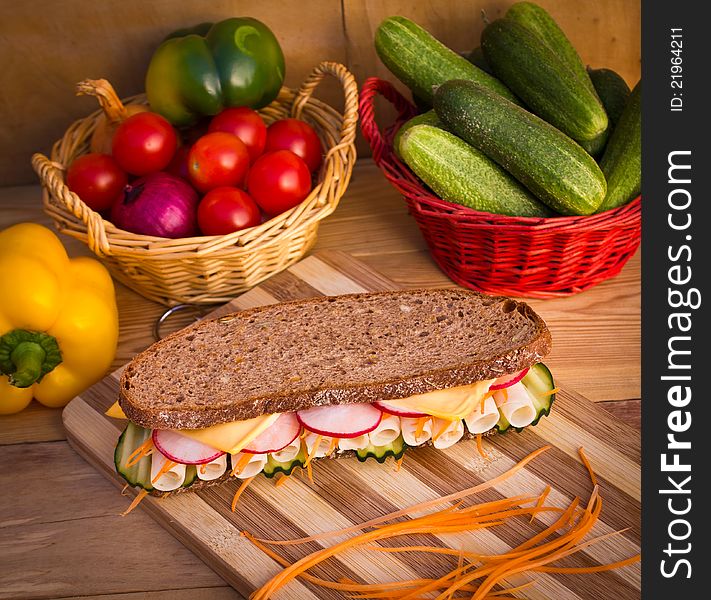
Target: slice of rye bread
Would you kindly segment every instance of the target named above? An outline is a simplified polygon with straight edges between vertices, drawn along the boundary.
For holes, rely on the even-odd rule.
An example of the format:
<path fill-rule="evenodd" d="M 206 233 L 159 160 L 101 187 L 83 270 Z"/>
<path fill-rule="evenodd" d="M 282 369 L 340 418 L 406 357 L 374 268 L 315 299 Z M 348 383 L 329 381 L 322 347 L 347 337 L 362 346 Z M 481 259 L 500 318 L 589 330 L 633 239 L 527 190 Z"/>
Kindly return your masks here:
<path fill-rule="evenodd" d="M 317 298 L 261 307 L 196 323 L 152 345 L 126 366 L 120 381 L 119 402 L 128 418 L 142 427 L 175 429 L 208 427 L 220 423 L 247 419 L 270 413 L 293 411 L 313 406 L 403 398 L 440 389 L 464 385 L 518 371 L 539 361 L 551 348 L 551 336 L 543 320 L 524 302 L 457 289 L 434 289 L 357 294 Z"/>

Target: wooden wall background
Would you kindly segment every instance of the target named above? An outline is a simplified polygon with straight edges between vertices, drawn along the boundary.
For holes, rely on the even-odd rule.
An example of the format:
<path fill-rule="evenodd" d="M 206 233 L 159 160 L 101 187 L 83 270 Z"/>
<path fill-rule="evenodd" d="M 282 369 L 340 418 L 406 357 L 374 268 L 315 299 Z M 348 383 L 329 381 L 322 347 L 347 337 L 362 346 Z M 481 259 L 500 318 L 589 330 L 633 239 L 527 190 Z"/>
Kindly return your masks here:
<path fill-rule="evenodd" d="M 98 0 L 0 0 L 0 55 L 4 63 L 0 71 L 0 185 L 14 185 L 37 182 L 29 163 L 33 151 L 48 151 L 72 121 L 95 109 L 94 100 L 74 96 L 74 83 L 85 78 L 107 77 L 124 97 L 141 91 L 146 66 L 157 43 L 169 31 L 195 23 L 248 14 L 262 20 L 270 26 L 282 43 L 287 59 L 287 84 L 296 87 L 316 63 L 327 58 L 348 64 L 360 83 L 367 75 L 389 76 L 372 49 L 373 32 L 382 19 L 397 13 L 412 18 L 454 49 L 467 50 L 477 46 L 482 25 L 481 10 L 491 19 L 502 15 L 513 0 L 192 0 Z M 640 76 L 640 0 L 538 0 L 562 26 L 588 65 L 613 67 L 633 85 Z M 338 86 L 326 85 L 317 95 L 338 104 Z M 360 148 L 364 154 L 367 150 L 361 139 Z"/>

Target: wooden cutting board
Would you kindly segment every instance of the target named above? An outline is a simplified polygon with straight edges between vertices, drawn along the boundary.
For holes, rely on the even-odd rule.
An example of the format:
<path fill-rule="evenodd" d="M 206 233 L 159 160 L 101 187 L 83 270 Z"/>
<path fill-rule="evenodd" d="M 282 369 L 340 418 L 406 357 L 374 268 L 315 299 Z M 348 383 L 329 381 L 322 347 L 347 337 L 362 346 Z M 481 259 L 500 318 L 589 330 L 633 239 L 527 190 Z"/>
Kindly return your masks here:
<path fill-rule="evenodd" d="M 592 490 L 588 475 L 577 455 L 582 445 L 598 476 L 604 501 L 601 521 L 593 532 L 599 534 L 630 527 L 624 534 L 591 547 L 559 564 L 566 566 L 588 566 L 620 559 L 640 552 L 640 434 L 558 381 L 561 388 L 551 416 L 524 432 L 493 436 L 483 442 L 490 460 L 480 457 L 472 440 L 443 451 L 425 448 L 408 451 L 398 473 L 391 459 L 382 464 L 371 461 L 360 463 L 355 458 L 317 461 L 314 465 L 314 484 L 296 476 L 284 486 L 274 487 L 274 480 L 256 478 L 245 491 L 234 513 L 229 508 L 238 483 L 234 481 L 203 491 L 161 499 L 147 497 L 140 506 L 230 583 L 234 588 L 246 596 L 281 569 L 239 533 L 242 529 L 264 538 L 292 538 L 340 528 L 491 479 L 537 448 L 549 444 L 553 447 L 512 478 L 480 496 L 482 501 L 520 494 L 539 494 L 550 483 L 549 503 L 564 506 L 576 495 L 586 500 Z M 311 256 L 217 310 L 215 315 L 276 302 L 323 295 L 393 289 L 397 286 L 344 253 L 324 253 Z M 115 473 L 113 459 L 114 445 L 125 423 L 105 417 L 103 413 L 116 399 L 120 370 L 77 397 L 64 409 L 63 418 L 69 442 L 75 450 L 121 488 L 125 482 Z M 315 575 L 335 580 L 342 576 L 373 583 L 437 575 L 454 566 L 449 558 L 413 553 L 380 553 L 359 549 L 312 570 Z M 640 597 L 640 568 L 638 564 L 612 572 L 581 575 L 535 574 L 535 584 L 516 595 L 534 599 L 631 599 Z M 429 542 L 486 553 L 501 553 L 539 530 L 550 521 L 544 518 L 530 525 L 525 518 L 515 524 L 470 533 L 432 537 Z M 295 580 L 274 597 L 286 599 L 343 598 L 341 594 Z M 315 542 L 303 546 L 278 548 L 291 562 L 321 546 Z M 510 579 L 509 585 L 521 585 L 532 577 L 523 575 Z M 130 515 L 124 520 L 117 516 L 117 530 L 130 525 Z"/>

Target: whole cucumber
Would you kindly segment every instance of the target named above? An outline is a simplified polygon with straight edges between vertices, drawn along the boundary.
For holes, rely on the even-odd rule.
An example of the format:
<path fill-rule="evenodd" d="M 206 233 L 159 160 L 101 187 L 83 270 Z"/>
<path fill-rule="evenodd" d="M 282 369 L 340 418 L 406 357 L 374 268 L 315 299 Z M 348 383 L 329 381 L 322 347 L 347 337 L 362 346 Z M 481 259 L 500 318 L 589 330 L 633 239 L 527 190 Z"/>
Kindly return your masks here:
<path fill-rule="evenodd" d="M 440 85 L 449 79 L 461 78 L 476 81 L 515 102 L 519 102 L 508 88 L 494 77 L 486 73 L 440 42 L 424 29 L 412 21 L 402 16 L 392 16 L 382 21 L 375 32 L 375 48 L 378 55 L 387 68 L 417 96 L 427 103 L 431 105 L 434 86 Z"/>
<path fill-rule="evenodd" d="M 445 200 L 485 212 L 516 216 L 538 217 L 551 216 L 551 211 L 534 197 L 517 181 L 484 154 L 449 132 L 430 125 L 420 124 L 409 128 L 400 139 L 400 151 L 404 161 L 437 195 Z"/>
<path fill-rule="evenodd" d="M 593 213 L 602 203 L 606 190 L 605 177 L 591 156 L 562 132 L 533 114 L 473 82 L 454 79 L 439 86 L 434 97 L 434 109 L 448 129 L 495 161 L 551 208 L 565 215 L 585 215 Z"/>
<path fill-rule="evenodd" d="M 590 77 L 600 99 L 607 113 L 610 124 L 610 129 L 614 129 L 619 120 L 624 109 L 630 94 L 630 89 L 625 80 L 617 73 L 613 70 L 605 68 L 599 69 L 588 69 Z"/>
<path fill-rule="evenodd" d="M 535 32 L 577 76 L 591 91 L 595 92 L 594 86 L 583 62 L 575 48 L 558 24 L 545 9 L 532 2 L 523 2 L 514 3 L 505 14 L 505 18 L 513 20 Z"/>
<path fill-rule="evenodd" d="M 488 24 L 482 33 L 482 48 L 486 59 L 495 73 L 513 92 L 517 94 L 530 110 L 553 125 L 578 142 L 593 142 L 607 131 L 608 123 L 607 115 L 594 90 L 584 84 L 580 79 L 539 36 L 526 27 L 510 19 L 501 19 Z"/>
<path fill-rule="evenodd" d="M 401 139 L 405 132 L 416 125 L 425 124 L 444 129 L 444 125 L 436 114 L 434 110 L 431 110 L 415 116 L 403 124 L 397 132 L 393 140 L 393 148 L 397 156 L 401 157 L 400 149 L 399 148 Z"/>
<path fill-rule="evenodd" d="M 639 195 L 641 188 L 641 80 L 632 91 L 618 123 L 614 130 L 600 162 L 600 166 L 607 180 L 607 193 L 597 212 L 602 212 L 625 204 Z"/>

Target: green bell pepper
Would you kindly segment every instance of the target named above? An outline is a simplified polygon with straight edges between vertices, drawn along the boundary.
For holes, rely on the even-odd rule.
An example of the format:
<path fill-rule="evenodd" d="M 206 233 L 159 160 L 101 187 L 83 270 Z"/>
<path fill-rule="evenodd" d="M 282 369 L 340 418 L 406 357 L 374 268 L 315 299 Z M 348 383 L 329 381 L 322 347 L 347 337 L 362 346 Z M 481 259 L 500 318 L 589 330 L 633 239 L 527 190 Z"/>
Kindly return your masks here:
<path fill-rule="evenodd" d="M 145 85 L 147 97 L 152 110 L 162 115 L 175 125 L 190 125 L 203 116 L 215 115 L 227 107 L 244 106 L 259 108 L 266 106 L 276 98 L 283 83 L 285 71 L 284 57 L 278 40 L 266 25 L 256 19 L 246 17 L 228 19 L 211 25 L 206 23 L 176 32 L 168 36 L 155 51 L 148 68 Z"/>

